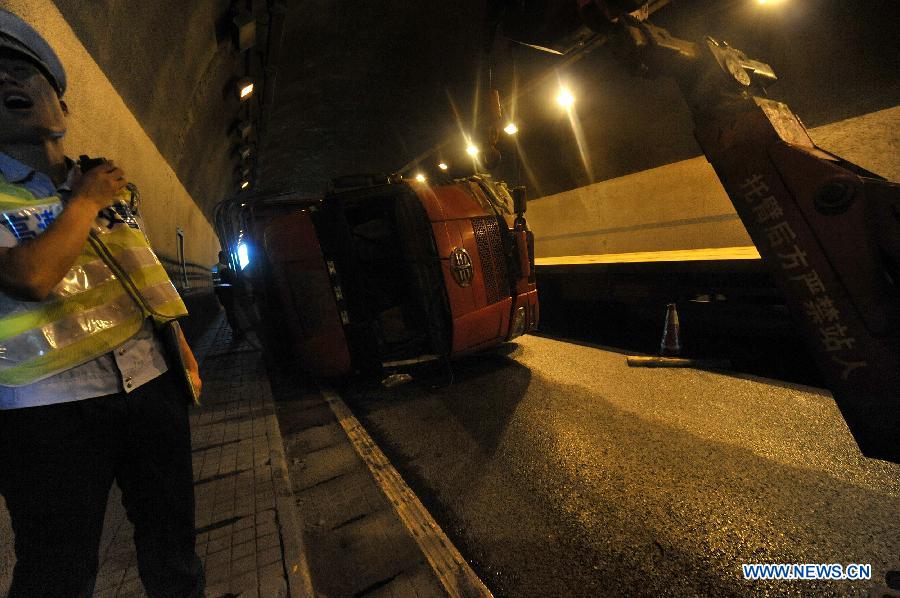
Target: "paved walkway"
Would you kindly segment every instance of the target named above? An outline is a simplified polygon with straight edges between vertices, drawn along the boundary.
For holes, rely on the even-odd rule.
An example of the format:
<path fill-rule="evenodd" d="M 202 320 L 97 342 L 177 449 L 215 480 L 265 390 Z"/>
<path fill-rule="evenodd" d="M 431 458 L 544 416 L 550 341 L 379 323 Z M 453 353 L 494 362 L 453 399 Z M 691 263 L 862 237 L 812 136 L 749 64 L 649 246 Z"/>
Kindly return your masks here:
<path fill-rule="evenodd" d="M 214 598 L 235 596 L 268 598 L 312 595 L 305 559 L 300 544 L 301 534 L 286 472 L 282 441 L 261 353 L 248 343 L 233 344 L 230 330 L 221 316 L 194 344 L 204 382 L 202 406 L 191 411 L 191 422 L 197 522 L 197 550 L 207 570 L 207 596 Z M 94 596 L 104 598 L 145 596 L 137 571 L 132 527 L 125 516 L 117 486 L 111 492 L 101 545 L 101 565 Z M 7 534 L 8 516 L 0 499 L 0 558 L 12 559 L 12 534 Z M 11 562 L 0 568 L 0 595 L 4 595 L 10 582 Z"/>
<path fill-rule="evenodd" d="M 271 395 L 260 351 L 246 342 L 234 344 L 231 332 L 221 316 L 194 344 L 204 382 L 202 407 L 192 410 L 191 422 L 196 500 L 197 550 L 207 571 L 207 596 L 214 598 L 228 596 L 255 597 L 302 596 L 309 591 L 305 560 L 299 545 L 298 523 L 286 476 L 282 443 Z M 100 571 L 94 597 L 144 596 L 137 572 L 131 525 L 125 517 L 118 496 L 113 495 L 107 517 Z"/>

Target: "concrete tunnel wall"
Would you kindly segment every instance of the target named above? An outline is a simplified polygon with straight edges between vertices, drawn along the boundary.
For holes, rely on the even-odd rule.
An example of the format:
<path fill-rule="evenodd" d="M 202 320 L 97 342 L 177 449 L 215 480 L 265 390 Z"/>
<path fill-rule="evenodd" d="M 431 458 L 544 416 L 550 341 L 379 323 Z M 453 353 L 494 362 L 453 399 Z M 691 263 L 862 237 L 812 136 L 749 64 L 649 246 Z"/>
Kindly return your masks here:
<path fill-rule="evenodd" d="M 0 6 L 19 15 L 44 36 L 57 52 L 67 72 L 68 86 L 65 98 L 70 110 L 66 147 L 67 154 L 73 157 L 83 154 L 114 159 L 138 187 L 142 195 L 141 212 L 145 221 L 149 238 L 181 291 L 183 286 L 178 266 L 178 228 L 184 231 L 185 260 L 188 264 L 189 286 L 192 290 L 209 289 L 210 283 L 207 268 L 216 262 L 219 243 L 213 228 L 200 208 L 148 134 L 60 12 L 51 0 L 0 0 Z"/>
<path fill-rule="evenodd" d="M 714 171 L 704 157 L 700 156 L 530 201 L 526 218 L 535 235 L 535 250 L 537 258 L 745 246 L 753 244 Z M 821 147 L 892 181 L 900 180 L 900 105 L 809 130 L 813 140 Z"/>

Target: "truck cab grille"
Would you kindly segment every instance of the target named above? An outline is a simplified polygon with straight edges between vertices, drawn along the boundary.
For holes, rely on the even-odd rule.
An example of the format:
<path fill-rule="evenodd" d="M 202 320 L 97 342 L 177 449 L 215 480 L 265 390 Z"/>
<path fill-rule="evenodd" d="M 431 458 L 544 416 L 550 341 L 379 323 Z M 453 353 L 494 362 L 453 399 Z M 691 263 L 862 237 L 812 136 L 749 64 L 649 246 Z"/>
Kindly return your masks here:
<path fill-rule="evenodd" d="M 509 296 L 509 281 L 504 248 L 498 221 L 493 217 L 472 218 L 471 222 L 482 266 L 484 283 L 488 305 L 496 303 Z"/>

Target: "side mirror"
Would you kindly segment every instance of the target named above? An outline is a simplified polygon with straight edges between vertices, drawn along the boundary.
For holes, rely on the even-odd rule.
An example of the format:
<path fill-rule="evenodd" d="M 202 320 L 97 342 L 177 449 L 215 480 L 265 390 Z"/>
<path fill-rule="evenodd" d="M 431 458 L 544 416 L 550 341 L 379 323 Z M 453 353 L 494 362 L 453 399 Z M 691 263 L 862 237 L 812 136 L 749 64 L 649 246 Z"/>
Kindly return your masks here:
<path fill-rule="evenodd" d="M 525 213 L 527 208 L 526 189 L 524 186 L 517 186 L 512 189 L 512 194 L 514 211 L 517 215 L 521 215 Z"/>

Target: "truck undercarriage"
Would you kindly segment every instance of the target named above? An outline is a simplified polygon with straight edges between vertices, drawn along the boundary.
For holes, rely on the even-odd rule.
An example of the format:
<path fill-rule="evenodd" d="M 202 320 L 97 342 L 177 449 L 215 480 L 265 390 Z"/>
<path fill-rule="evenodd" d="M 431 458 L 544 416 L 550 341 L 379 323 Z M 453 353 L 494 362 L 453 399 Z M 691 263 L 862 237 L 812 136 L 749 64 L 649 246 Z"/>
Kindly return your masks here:
<path fill-rule="evenodd" d="M 441 267 L 427 215 L 417 197 L 406 186 L 390 185 L 327 198 L 314 217 L 326 259 L 333 259 L 342 281 L 341 295 L 346 300 L 348 321 L 346 328 L 354 361 L 364 369 L 379 368 L 383 362 L 413 359 L 426 355 L 441 355 L 449 351 L 450 312 L 446 294 L 441 283 Z"/>

